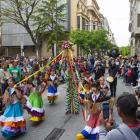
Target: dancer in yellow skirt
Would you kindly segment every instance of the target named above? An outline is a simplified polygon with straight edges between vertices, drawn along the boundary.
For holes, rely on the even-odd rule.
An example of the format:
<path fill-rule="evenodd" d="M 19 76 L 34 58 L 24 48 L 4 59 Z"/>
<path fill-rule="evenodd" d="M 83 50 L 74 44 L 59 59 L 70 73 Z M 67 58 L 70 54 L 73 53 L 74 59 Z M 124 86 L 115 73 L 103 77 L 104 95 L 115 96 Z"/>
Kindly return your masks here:
<path fill-rule="evenodd" d="M 41 93 L 46 83 L 44 83 L 40 81 L 38 73 L 33 76 L 31 81 L 32 85 L 32 89 L 31 92 L 33 93 L 31 93 L 27 102 L 27 106 L 26 107 L 28 114 L 32 115 L 33 116 L 29 119 L 33 121 L 37 121 L 44 120 L 45 118 L 45 109 L 44 111 L 42 96 L 39 96 Z"/>

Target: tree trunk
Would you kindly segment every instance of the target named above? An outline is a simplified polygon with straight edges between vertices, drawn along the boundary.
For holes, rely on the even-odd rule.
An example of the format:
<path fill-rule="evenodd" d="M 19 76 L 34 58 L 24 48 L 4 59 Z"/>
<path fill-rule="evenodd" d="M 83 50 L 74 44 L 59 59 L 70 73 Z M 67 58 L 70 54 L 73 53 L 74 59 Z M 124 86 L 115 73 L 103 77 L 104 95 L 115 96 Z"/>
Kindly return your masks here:
<path fill-rule="evenodd" d="M 36 45 L 36 48 L 38 52 L 38 57 L 40 61 L 41 59 L 41 46 L 40 45 Z"/>

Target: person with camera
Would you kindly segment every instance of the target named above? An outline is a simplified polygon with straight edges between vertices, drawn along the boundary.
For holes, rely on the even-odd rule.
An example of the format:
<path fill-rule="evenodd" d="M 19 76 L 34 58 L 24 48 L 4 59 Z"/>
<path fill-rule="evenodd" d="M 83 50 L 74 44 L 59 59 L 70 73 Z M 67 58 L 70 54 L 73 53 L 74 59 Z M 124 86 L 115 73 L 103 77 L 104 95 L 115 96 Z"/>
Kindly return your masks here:
<path fill-rule="evenodd" d="M 98 80 L 102 75 L 103 77 L 105 72 L 105 68 L 102 64 L 101 66 L 101 60 L 99 58 L 98 63 L 95 67 L 94 70 L 95 74 L 95 78 L 93 79 Z"/>
<path fill-rule="evenodd" d="M 79 72 L 80 74 L 85 71 L 82 70 L 85 69 L 83 70 L 91 72 L 91 68 L 88 64 L 86 60 L 83 61 L 83 69 L 79 69 L 81 70 Z"/>
<path fill-rule="evenodd" d="M 99 130 L 99 140 L 140 140 L 140 121 L 138 120 L 137 119 L 136 114 L 138 107 L 138 102 L 134 94 L 132 94 L 125 92 L 124 94 L 120 95 L 116 103 L 117 110 L 118 114 L 122 119 L 123 124 L 120 124 L 113 120 L 112 114 L 113 110 L 110 111 L 110 114 L 109 119 L 104 120 L 103 112 L 100 113 L 99 118 L 100 127 Z"/>
<path fill-rule="evenodd" d="M 8 86 L 8 82 L 7 84 L 8 79 L 12 76 L 11 75 L 8 69 L 8 65 L 6 61 L 4 62 L 3 63 L 3 67 L 4 68 L 0 69 L 0 74 L 2 89 L 2 93 L 1 91 L 2 95 L 3 95 L 5 91 Z"/>

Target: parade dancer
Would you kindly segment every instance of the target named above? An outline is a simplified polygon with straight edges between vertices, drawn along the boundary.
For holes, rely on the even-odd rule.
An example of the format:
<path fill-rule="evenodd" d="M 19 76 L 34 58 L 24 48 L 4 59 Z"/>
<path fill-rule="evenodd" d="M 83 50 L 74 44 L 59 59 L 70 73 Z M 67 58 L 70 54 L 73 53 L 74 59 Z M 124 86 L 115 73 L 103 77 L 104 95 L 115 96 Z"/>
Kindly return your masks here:
<path fill-rule="evenodd" d="M 67 85 L 66 96 L 66 114 L 65 112 L 66 115 L 71 113 L 71 99 L 70 86 L 69 79 L 71 79 L 72 85 L 72 90 L 74 101 L 74 106 L 75 114 L 79 114 L 78 110 L 79 112 L 79 104 L 78 95 L 74 80 L 74 79 L 72 74 L 72 72 L 70 77 L 69 72 L 71 72 L 71 71 L 69 67 L 65 73 L 64 77 L 67 81 Z M 75 63 L 72 63 L 72 67 L 74 72 L 74 75 L 76 80 L 77 86 L 79 83 L 78 77 L 75 71 Z"/>
<path fill-rule="evenodd" d="M 87 73 L 87 75 L 89 78 L 86 77 L 84 72 L 83 74 L 82 72 L 81 76 L 82 78 L 82 74 L 85 76 L 83 81 L 82 84 L 83 87 L 82 88 L 83 91 L 80 93 L 80 97 L 83 99 L 88 97 L 86 96 L 85 98 L 85 95 L 89 95 L 90 90 L 90 86 L 93 82 L 93 78 L 91 77 L 90 76 L 90 72 L 89 71 L 85 72 Z"/>
<path fill-rule="evenodd" d="M 100 84 L 100 86 L 101 90 L 107 94 L 108 94 L 109 88 L 107 85 L 105 85 L 104 81 L 105 83 L 105 79 L 102 75 L 99 80 Z"/>
<path fill-rule="evenodd" d="M 16 81 L 14 77 L 12 77 L 8 79 L 8 84 L 9 86 L 5 92 L 3 98 L 3 102 L 7 105 L 6 109 L 4 113 L 0 118 L 2 128 L 1 132 L 4 137 L 11 137 L 16 135 L 20 133 L 25 133 L 26 127 L 26 120 L 24 118 L 23 113 L 20 102 L 22 99 L 23 98 L 19 91 L 17 90 L 16 85 L 15 86 Z"/>
<path fill-rule="evenodd" d="M 51 82 L 50 83 L 48 90 L 47 97 L 49 101 L 49 104 L 54 104 L 54 102 L 56 102 L 58 98 L 59 93 L 60 94 L 58 90 L 57 89 L 57 84 L 56 80 L 60 80 L 59 79 L 55 74 L 53 69 L 52 68 L 51 73 L 47 80 Z"/>
<path fill-rule="evenodd" d="M 31 83 L 32 85 L 31 89 L 31 93 L 27 102 L 27 106 L 26 107 L 28 114 L 32 115 L 33 116 L 29 119 L 33 121 L 38 121 L 46 119 L 45 118 L 45 109 L 44 111 L 42 96 L 39 96 L 43 90 L 45 85 L 47 84 L 42 82 L 41 82 L 39 78 L 39 74 L 38 73 L 36 74 L 32 77 Z"/>
<path fill-rule="evenodd" d="M 99 132 L 99 126 L 100 128 L 99 121 L 99 115 L 101 111 L 102 106 L 102 102 L 105 101 L 110 100 L 110 96 L 109 98 L 104 92 L 100 90 L 100 85 L 99 81 L 94 81 L 91 87 L 92 92 L 91 90 L 91 93 L 89 95 L 88 101 L 87 99 L 86 101 L 81 99 L 81 97 L 77 97 L 84 103 L 87 104 L 92 103 L 91 107 L 90 108 L 92 113 L 90 114 L 88 118 L 88 122 L 86 126 L 82 132 L 80 133 L 82 134 L 78 134 L 76 138 L 78 139 L 76 140 L 84 140 L 88 139 L 93 140 L 97 140 Z M 96 106 L 95 102 L 99 104 Z M 92 106 L 94 107 L 92 110 Z M 93 111 L 94 109 L 94 113 Z"/>

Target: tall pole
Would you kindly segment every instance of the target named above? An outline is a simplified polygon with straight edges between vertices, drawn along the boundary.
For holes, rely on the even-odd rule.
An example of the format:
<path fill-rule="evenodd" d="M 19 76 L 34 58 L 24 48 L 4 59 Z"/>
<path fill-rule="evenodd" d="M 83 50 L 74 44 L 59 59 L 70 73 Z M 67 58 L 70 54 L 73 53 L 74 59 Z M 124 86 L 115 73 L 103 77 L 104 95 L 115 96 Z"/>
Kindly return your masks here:
<path fill-rule="evenodd" d="M 57 55 L 57 42 L 58 44 L 57 32 L 58 28 L 57 27 L 57 0 L 56 3 L 56 57 Z"/>
<path fill-rule="evenodd" d="M 72 86 L 72 82 L 70 78 L 69 79 L 70 88 L 71 98 L 71 104 L 72 114 L 74 114 L 74 110 L 73 101 L 73 97 Z M 69 61 L 68 52 L 67 53 L 67 61 L 68 67 L 70 70 L 70 65 Z M 68 73 L 71 78 L 71 72 L 69 70 L 69 73 Z"/>

